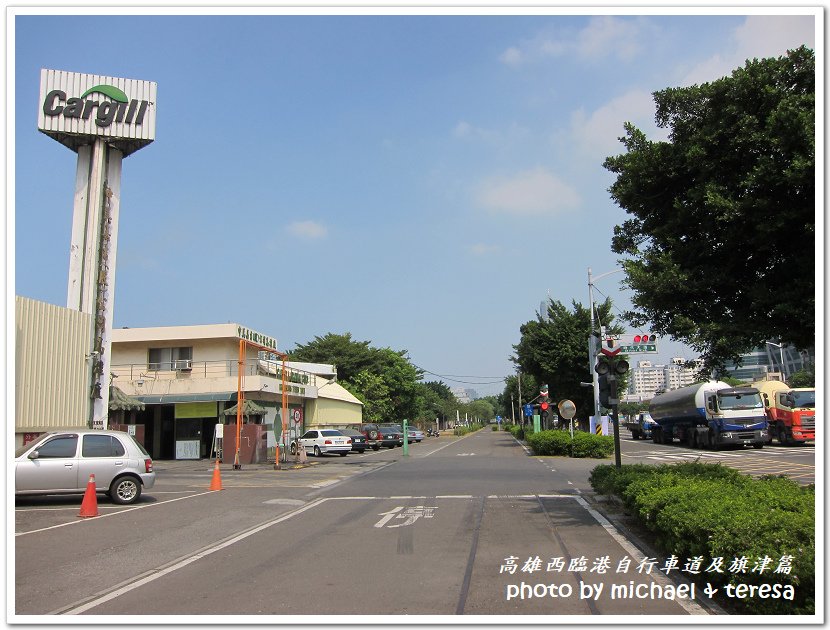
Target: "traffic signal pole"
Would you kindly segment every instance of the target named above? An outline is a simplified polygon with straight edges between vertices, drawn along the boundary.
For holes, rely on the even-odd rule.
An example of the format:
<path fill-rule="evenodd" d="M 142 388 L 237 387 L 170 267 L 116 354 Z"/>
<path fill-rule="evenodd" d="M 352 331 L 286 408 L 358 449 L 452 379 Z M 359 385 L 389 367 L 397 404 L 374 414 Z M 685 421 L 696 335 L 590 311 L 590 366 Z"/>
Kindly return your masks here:
<path fill-rule="evenodd" d="M 611 388 L 612 415 L 615 455 L 615 465 L 617 468 L 621 468 L 621 447 L 619 433 L 618 399 L 617 377 L 612 375 L 609 379 Z"/>

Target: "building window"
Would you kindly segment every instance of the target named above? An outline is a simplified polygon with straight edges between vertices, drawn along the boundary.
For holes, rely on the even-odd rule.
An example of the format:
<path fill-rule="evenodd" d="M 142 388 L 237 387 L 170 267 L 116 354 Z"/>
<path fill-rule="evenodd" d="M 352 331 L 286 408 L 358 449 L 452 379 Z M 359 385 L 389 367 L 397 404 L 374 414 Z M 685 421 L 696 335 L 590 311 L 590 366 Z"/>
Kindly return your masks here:
<path fill-rule="evenodd" d="M 191 369 L 192 359 L 192 347 L 175 347 L 171 348 L 150 348 L 148 354 L 148 366 L 149 370 L 160 371 Z"/>

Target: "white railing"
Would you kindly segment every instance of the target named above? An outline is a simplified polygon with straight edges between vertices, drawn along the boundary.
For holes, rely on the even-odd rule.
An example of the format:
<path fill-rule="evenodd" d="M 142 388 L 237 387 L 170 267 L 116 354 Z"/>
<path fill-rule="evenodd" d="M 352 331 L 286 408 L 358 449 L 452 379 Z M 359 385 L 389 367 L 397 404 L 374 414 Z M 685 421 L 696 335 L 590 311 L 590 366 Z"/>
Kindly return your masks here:
<path fill-rule="evenodd" d="M 146 379 L 161 380 L 171 380 L 180 379 L 185 375 L 192 379 L 203 379 L 237 377 L 239 373 L 238 360 L 204 361 L 177 360 L 158 364 L 139 363 L 110 365 L 110 373 L 124 381 L 134 381 Z M 282 366 L 280 362 L 269 361 L 258 359 L 250 359 L 243 362 L 243 376 L 264 376 L 282 380 Z M 287 384 L 316 386 L 318 377 L 324 382 L 329 380 L 305 371 L 287 367 Z"/>

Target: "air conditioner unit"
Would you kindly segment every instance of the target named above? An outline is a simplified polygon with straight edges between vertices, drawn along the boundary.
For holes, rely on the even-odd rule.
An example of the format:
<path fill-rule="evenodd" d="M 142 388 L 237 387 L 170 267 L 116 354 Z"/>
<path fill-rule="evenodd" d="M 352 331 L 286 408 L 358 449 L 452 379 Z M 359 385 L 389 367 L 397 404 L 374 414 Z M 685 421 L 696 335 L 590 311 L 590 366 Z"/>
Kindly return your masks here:
<path fill-rule="evenodd" d="M 178 371 L 192 371 L 192 361 L 189 359 L 181 359 L 174 362 L 174 369 Z"/>

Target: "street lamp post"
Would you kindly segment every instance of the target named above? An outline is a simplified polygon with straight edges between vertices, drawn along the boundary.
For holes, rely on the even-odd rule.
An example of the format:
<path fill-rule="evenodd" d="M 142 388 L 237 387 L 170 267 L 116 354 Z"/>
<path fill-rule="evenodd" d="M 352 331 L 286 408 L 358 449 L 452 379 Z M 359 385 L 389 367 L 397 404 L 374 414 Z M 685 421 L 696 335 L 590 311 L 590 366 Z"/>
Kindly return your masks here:
<path fill-rule="evenodd" d="M 778 344 L 770 341 L 766 341 L 765 344 L 773 346 L 779 348 L 781 368 L 782 380 L 786 382 L 786 373 L 784 359 L 783 347 L 783 343 Z"/>

